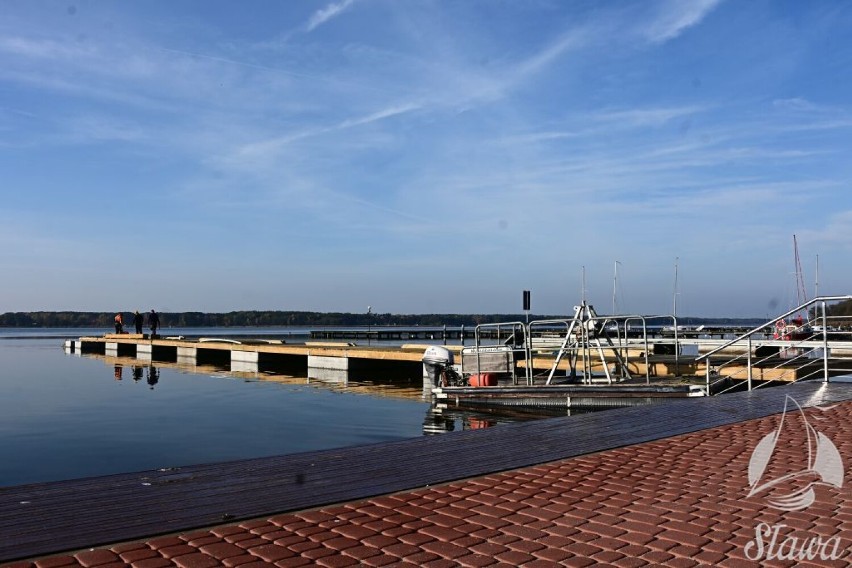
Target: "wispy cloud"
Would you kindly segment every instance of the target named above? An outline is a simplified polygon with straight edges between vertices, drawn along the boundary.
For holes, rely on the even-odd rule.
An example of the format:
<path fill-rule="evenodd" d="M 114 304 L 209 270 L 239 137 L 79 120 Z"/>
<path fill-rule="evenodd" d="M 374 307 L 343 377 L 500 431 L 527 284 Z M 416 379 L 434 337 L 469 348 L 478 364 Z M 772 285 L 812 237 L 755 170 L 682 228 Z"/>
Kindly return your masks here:
<path fill-rule="evenodd" d="M 689 106 L 646 108 L 638 108 L 618 110 L 606 110 L 591 114 L 593 120 L 610 123 L 618 124 L 628 127 L 655 126 L 665 124 L 675 119 L 697 114 L 706 110 L 706 107 L 694 106 Z"/>
<path fill-rule="evenodd" d="M 239 161 L 246 157 L 251 158 L 253 166 L 257 164 L 255 160 L 265 161 L 275 159 L 276 155 L 288 144 L 301 140 L 366 125 L 412 112 L 421 108 L 421 104 L 413 103 L 406 103 L 385 108 L 366 115 L 345 119 L 333 125 L 309 128 L 290 134 L 265 140 L 253 142 L 240 147 L 232 157 Z"/>
<path fill-rule="evenodd" d="M 644 35 L 651 43 L 661 43 L 676 38 L 689 28 L 698 24 L 721 3 L 721 0 L 695 0 L 689 1 L 669 0 L 659 5 L 658 11 L 658 17 L 645 28 Z"/>
<path fill-rule="evenodd" d="M 581 48 L 587 45 L 590 37 L 594 35 L 594 30 L 586 28 L 578 28 L 569 31 L 530 57 L 520 63 L 517 67 L 516 72 L 519 77 L 522 77 L 538 73 L 550 66 L 558 59 L 567 53 Z"/>
<path fill-rule="evenodd" d="M 16 36 L 0 36 L 0 51 L 17 56 L 49 60 L 55 60 L 60 59 L 64 60 L 90 56 L 94 50 L 89 46 L 47 39 L 38 39 Z"/>
<path fill-rule="evenodd" d="M 339 2 L 330 4 L 314 13 L 306 23 L 305 28 L 307 32 L 311 32 L 320 26 L 337 17 L 348 9 L 354 4 L 356 0 L 342 0 Z"/>

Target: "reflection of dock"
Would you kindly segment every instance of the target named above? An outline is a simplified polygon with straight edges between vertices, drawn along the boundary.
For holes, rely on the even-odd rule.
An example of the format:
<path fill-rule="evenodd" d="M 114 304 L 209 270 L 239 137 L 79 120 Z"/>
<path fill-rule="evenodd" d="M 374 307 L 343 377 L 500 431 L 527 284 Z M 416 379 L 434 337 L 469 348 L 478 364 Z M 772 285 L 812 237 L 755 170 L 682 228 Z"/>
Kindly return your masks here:
<path fill-rule="evenodd" d="M 144 362 L 173 363 L 188 369 L 211 365 L 227 368 L 230 372 L 265 373 L 338 381 L 365 379 L 384 374 L 420 380 L 422 376 L 422 348 L 360 347 L 347 344 L 291 345 L 258 339 L 237 341 L 213 338 L 198 341 L 162 338 L 150 339 L 146 337 L 124 334 L 108 334 L 102 337 L 83 337 L 77 340 L 67 340 L 65 345 L 68 352 L 119 357 L 130 357 Z"/>
<path fill-rule="evenodd" d="M 138 370 L 143 371 L 145 379 L 151 375 L 151 368 L 155 373 L 164 368 L 191 374 L 206 375 L 217 378 L 226 378 L 278 383 L 288 385 L 316 387 L 356 394 L 413 400 L 422 400 L 424 395 L 422 386 L 418 379 L 414 381 L 401 380 L 392 376 L 373 377 L 369 379 L 355 380 L 338 380 L 322 379 L 305 375 L 298 376 L 288 375 L 268 371 L 246 370 L 243 365 L 232 369 L 228 364 L 199 364 L 187 360 L 177 361 L 150 361 L 127 356 L 104 355 L 93 353 L 85 356 L 100 360 L 107 366 L 115 369 L 115 378 L 130 378 L 137 380 L 135 374 Z M 126 374 L 118 369 L 128 369 Z"/>

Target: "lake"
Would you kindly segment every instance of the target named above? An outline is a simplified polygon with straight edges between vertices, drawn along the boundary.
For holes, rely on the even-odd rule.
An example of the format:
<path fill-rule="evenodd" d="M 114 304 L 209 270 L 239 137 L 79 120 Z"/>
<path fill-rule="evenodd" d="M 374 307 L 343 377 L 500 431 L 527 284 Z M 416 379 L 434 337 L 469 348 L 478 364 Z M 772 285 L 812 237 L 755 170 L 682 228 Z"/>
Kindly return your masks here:
<path fill-rule="evenodd" d="M 318 450 L 382 442 L 456 430 L 494 426 L 502 422 L 533 419 L 542 415 L 498 415 L 433 409 L 419 378 L 375 377 L 371 380 L 338 384 L 291 376 L 230 373 L 227 368 L 205 367 L 199 372 L 126 358 L 69 355 L 62 349 L 63 339 L 104 333 L 104 329 L 6 329 L 0 330 L 0 486 L 6 486 Z M 243 329 L 229 333 L 296 338 L 306 333 L 298 329 Z M 224 330 L 204 329 L 169 329 L 168 334 L 220 336 Z"/>

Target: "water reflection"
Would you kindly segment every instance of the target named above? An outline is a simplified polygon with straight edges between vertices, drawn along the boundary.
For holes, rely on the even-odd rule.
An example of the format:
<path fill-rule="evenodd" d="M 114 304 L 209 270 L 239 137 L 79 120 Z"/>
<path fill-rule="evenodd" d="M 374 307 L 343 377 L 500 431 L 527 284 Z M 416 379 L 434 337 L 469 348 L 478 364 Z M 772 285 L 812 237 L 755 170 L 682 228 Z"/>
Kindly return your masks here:
<path fill-rule="evenodd" d="M 153 391 L 155 385 L 159 382 L 159 370 L 152 365 L 148 367 L 147 383 Z"/>
<path fill-rule="evenodd" d="M 438 403 L 432 405 L 427 411 L 423 421 L 423 431 L 424 435 L 440 434 L 460 430 L 468 430 L 485 429 L 505 423 L 528 421 L 551 417 L 566 416 L 596 411 L 595 409 L 538 408 L 534 409 L 502 408 L 487 409 L 483 408 L 451 407 L 443 403 Z"/>
<path fill-rule="evenodd" d="M 539 408 L 534 409 L 500 408 L 491 409 L 450 406 L 432 401 L 430 384 L 425 386 L 422 378 L 400 377 L 386 377 L 382 380 L 348 379 L 341 382 L 338 377 L 298 376 L 266 371 L 247 371 L 238 366 L 223 364 L 200 364 L 196 361 L 157 361 L 156 365 L 147 360 L 130 357 L 94 354 L 85 354 L 87 358 L 99 359 L 113 367 L 116 380 L 120 380 L 123 375 L 123 367 L 128 367 L 135 382 L 141 381 L 144 375 L 151 390 L 159 383 L 160 367 L 173 368 L 184 373 L 203 374 L 222 379 L 240 379 L 246 382 L 273 382 L 286 385 L 316 388 L 350 394 L 359 394 L 381 398 L 399 398 L 431 403 L 422 419 L 422 434 L 429 435 L 465 430 L 487 429 L 503 423 L 533 420 L 553 416 L 565 416 L 578 412 L 565 409 Z"/>

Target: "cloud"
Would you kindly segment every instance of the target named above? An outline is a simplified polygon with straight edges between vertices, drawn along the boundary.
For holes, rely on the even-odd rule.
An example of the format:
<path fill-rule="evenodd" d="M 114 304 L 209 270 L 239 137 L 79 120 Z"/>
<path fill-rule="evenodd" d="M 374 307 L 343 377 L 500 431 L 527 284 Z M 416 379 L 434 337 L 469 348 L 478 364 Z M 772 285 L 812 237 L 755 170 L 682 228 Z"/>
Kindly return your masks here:
<path fill-rule="evenodd" d="M 233 157 L 237 158 L 237 164 L 243 157 L 252 160 L 252 166 L 256 165 L 258 159 L 262 161 L 274 159 L 284 146 L 297 141 L 357 127 L 384 120 L 415 111 L 421 108 L 421 104 L 413 103 L 404 103 L 397 105 L 393 105 L 366 115 L 345 119 L 331 126 L 308 128 L 288 135 L 276 137 L 243 145 L 235 152 Z"/>
<path fill-rule="evenodd" d="M 0 37 L 0 51 L 22 57 L 52 60 L 65 60 L 91 56 L 94 51 L 90 48 L 77 45 L 66 42 L 59 42 L 52 40 L 36 40 L 17 36 L 15 37 Z"/>
<path fill-rule="evenodd" d="M 555 41 L 551 43 L 541 50 L 518 65 L 516 71 L 516 79 L 541 72 L 559 58 L 568 52 L 582 48 L 588 43 L 591 30 L 580 28 L 581 29 L 572 30 L 564 34 Z"/>
<path fill-rule="evenodd" d="M 305 28 L 307 32 L 310 32 L 334 18 L 338 16 L 352 6 L 356 0 L 343 0 L 339 2 L 330 4 L 314 13 L 306 24 Z"/>
<path fill-rule="evenodd" d="M 691 1 L 669 0 L 660 5 L 658 17 L 644 29 L 644 34 L 647 40 L 653 43 L 662 43 L 675 38 L 682 34 L 685 30 L 698 24 L 721 3 L 721 0 L 695 0 Z"/>
<path fill-rule="evenodd" d="M 807 229 L 797 231 L 804 240 L 823 245 L 831 245 L 842 250 L 847 250 L 852 249 L 852 241 L 850 241 L 849 236 L 852 232 L 852 210 L 844 210 L 832 214 L 825 220 L 821 227 L 814 229 Z"/>
<path fill-rule="evenodd" d="M 695 106 L 683 106 L 685 107 L 642 108 L 602 111 L 593 115 L 593 120 L 619 124 L 628 127 L 660 126 L 674 119 L 696 114 L 705 111 L 705 107 Z"/>

